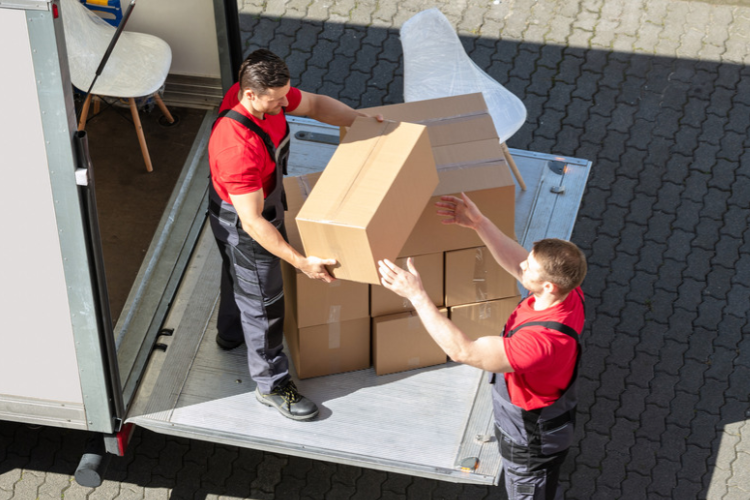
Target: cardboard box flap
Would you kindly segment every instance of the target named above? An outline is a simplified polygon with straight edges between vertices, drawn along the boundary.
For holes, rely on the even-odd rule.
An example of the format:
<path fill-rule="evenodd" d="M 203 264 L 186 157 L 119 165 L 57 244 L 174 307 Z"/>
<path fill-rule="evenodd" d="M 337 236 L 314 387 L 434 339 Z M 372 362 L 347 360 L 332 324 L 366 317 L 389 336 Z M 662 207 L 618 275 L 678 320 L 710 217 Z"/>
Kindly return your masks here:
<path fill-rule="evenodd" d="M 433 153 L 438 172 L 454 169 L 467 168 L 479 165 L 493 163 L 497 164 L 505 161 L 504 155 L 500 146 L 494 138 L 443 146 L 435 146 L 433 143 Z M 502 170 L 508 170 L 506 166 Z M 506 173 L 510 178 L 510 172 Z"/>
<path fill-rule="evenodd" d="M 369 108 L 362 110 L 372 115 L 380 113 L 386 118 L 410 123 L 421 124 L 427 126 L 431 144 L 435 147 L 494 138 L 499 146 L 499 140 L 494 123 L 481 93 L 463 95 L 394 105 Z M 460 125 L 471 123 L 466 127 Z"/>
<path fill-rule="evenodd" d="M 381 114 L 387 119 L 410 122 L 427 121 L 425 122 L 443 120 L 447 117 L 465 115 L 469 116 L 488 112 L 485 100 L 481 92 L 470 94 L 418 101 L 401 104 L 381 106 L 368 108 L 361 110 L 371 115 Z"/>
<path fill-rule="evenodd" d="M 424 126 L 391 121 L 378 122 L 369 118 L 360 117 L 354 122 L 358 125 L 352 129 L 337 150 L 297 216 L 297 220 L 310 220 L 330 222 L 337 225 L 364 228 L 371 220 L 382 204 L 388 191 L 381 188 L 385 184 L 390 184 L 390 180 L 396 177 L 403 164 L 407 162 L 413 148 L 417 145 L 425 130 Z M 341 147 L 355 144 L 357 147 Z"/>
<path fill-rule="evenodd" d="M 479 190 L 490 189 L 508 186 L 503 170 L 499 164 L 490 164 L 472 168 L 469 173 L 460 169 L 456 169 L 440 172 L 440 181 L 433 193 L 433 196 L 439 196 L 451 194 L 457 195 L 461 192 L 465 192 L 471 197 L 471 192 Z"/>

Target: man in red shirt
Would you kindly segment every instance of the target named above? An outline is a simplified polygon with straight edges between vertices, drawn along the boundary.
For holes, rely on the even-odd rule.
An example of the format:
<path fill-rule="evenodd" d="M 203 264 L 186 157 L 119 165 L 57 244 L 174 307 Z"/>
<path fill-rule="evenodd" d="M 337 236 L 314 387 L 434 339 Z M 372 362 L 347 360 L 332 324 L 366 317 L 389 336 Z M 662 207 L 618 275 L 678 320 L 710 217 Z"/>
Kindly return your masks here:
<path fill-rule="evenodd" d="M 212 183 L 209 187 L 209 207 L 210 223 L 222 257 L 222 278 L 216 342 L 224 349 L 231 349 L 247 343 L 250 374 L 257 384 L 256 399 L 263 404 L 274 407 L 284 416 L 297 420 L 310 420 L 318 414 L 317 405 L 299 393 L 289 374 L 287 357 L 282 349 L 284 314 L 284 301 L 280 259 L 284 259 L 309 277 L 329 282 L 333 280 L 324 266 L 336 264 L 334 260 L 302 255 L 288 244 L 284 227 L 285 198 L 282 181 L 289 153 L 289 129 L 285 115 L 307 116 L 332 125 L 349 126 L 357 116 L 368 116 L 330 97 L 308 93 L 291 86 L 289 71 L 284 61 L 270 51 L 262 49 L 251 53 L 241 66 L 238 83 L 231 87 L 224 98 L 209 141 L 208 150 Z"/>
<path fill-rule="evenodd" d="M 585 316 L 583 294 L 580 288 L 587 270 L 585 255 L 572 242 L 556 239 L 537 240 L 530 252 L 503 233 L 462 193 L 461 198 L 446 196 L 437 204 L 446 224 L 458 224 L 475 230 L 500 265 L 520 281 L 529 294 L 511 314 L 501 335 L 471 340 L 438 311 L 425 292 L 411 257 L 407 262 L 408 272 L 386 260 L 379 263 L 382 285 L 411 301 L 430 335 L 453 360 L 492 372 L 495 431 L 503 460 L 506 488 L 509 500 L 550 500 L 563 498 L 558 482 L 560 468 L 572 443 L 576 401 L 575 390 L 580 349 L 578 338 L 583 329 Z"/>

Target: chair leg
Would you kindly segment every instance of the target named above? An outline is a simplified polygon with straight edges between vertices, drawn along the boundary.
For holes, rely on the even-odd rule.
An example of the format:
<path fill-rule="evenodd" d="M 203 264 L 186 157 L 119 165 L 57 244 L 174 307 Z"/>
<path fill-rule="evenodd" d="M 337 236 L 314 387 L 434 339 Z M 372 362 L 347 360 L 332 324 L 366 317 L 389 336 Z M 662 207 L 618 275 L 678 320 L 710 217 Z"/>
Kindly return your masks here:
<path fill-rule="evenodd" d="M 99 114 L 100 113 L 100 109 L 101 99 L 98 97 L 94 97 L 93 101 L 94 105 L 93 111 L 95 116 Z"/>
<path fill-rule="evenodd" d="M 154 93 L 154 97 L 158 106 L 170 124 L 175 121 L 162 99 L 158 92 Z"/>
<path fill-rule="evenodd" d="M 526 190 L 526 186 L 520 172 L 505 143 L 501 143 L 501 147 L 505 158 L 520 187 L 524 191 Z"/>
<path fill-rule="evenodd" d="M 92 98 L 92 94 L 88 94 L 86 99 L 82 107 L 81 115 L 78 126 L 78 131 L 84 131 L 87 120 L 90 106 Z"/>
<path fill-rule="evenodd" d="M 153 170 L 151 161 L 142 127 L 134 97 L 129 99 L 129 103 L 131 112 L 139 141 L 146 167 L 148 172 L 152 172 Z"/>

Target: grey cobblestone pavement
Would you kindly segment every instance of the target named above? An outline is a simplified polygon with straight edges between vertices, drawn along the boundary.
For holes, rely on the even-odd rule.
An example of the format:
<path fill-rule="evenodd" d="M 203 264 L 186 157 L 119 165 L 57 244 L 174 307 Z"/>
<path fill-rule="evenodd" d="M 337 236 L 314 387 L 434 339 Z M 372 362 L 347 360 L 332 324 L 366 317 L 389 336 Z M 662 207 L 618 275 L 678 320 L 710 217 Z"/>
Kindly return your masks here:
<path fill-rule="evenodd" d="M 750 428 L 747 424 L 750 387 L 750 331 L 747 312 L 750 301 L 750 152 L 750 2 L 738 0 L 712 3 L 659 0 L 455 0 L 442 2 L 382 0 L 239 0 L 245 50 L 268 47 L 286 58 L 300 88 L 337 97 L 356 107 L 401 102 L 403 78 L 398 27 L 418 10 L 438 5 L 456 27 L 469 54 L 483 69 L 526 102 L 528 123 L 507 142 L 511 147 L 591 159 L 593 168 L 573 236 L 589 257 L 590 271 L 586 283 L 589 326 L 581 375 L 578 439 L 562 471 L 569 499 L 750 499 Z M 0 500 L 41 498 L 90 499 L 411 499 L 432 498 L 485 499 L 506 498 L 501 488 L 459 485 L 169 437 L 138 430 L 127 456 L 113 462 L 102 486 L 94 490 L 77 486 L 71 477 L 86 440 L 82 433 L 47 428 L 35 430 L 19 424 L 0 423 Z"/>

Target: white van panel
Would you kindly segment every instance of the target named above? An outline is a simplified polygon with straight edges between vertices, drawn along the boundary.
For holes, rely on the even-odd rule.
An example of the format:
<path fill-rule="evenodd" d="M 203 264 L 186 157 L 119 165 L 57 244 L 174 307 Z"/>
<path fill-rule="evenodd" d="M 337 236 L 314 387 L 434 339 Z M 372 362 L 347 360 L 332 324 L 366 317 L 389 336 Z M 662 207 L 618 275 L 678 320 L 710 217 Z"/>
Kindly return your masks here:
<path fill-rule="evenodd" d="M 5 75 L 0 80 L 0 109 L 13 119 L 0 120 L 0 162 L 5 179 L 0 185 L 0 213 L 3 237 L 0 247 L 0 275 L 4 292 L 0 302 L 0 340 L 0 419 L 5 417 L 3 410 L 6 406 L 20 404 L 19 398 L 51 401 L 68 409 L 72 406 L 82 408 L 83 399 L 78 371 L 63 263 L 54 206 L 45 141 L 29 38 L 26 13 L 22 10 L 0 9 L 0 64 Z"/>

